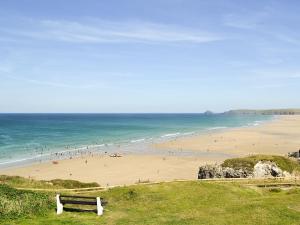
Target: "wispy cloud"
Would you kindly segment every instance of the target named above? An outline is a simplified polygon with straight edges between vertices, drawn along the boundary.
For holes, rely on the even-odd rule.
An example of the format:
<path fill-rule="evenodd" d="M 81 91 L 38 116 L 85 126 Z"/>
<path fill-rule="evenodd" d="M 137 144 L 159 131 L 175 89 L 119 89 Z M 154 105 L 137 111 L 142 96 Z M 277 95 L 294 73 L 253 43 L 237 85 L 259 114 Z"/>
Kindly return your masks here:
<path fill-rule="evenodd" d="M 288 85 L 286 84 L 279 83 L 276 83 L 272 84 L 264 84 L 254 85 L 253 88 L 260 89 L 265 89 L 276 88 L 280 88 Z"/>
<path fill-rule="evenodd" d="M 300 78 L 300 73 L 296 73 L 291 75 L 290 74 L 290 78 Z"/>
<path fill-rule="evenodd" d="M 224 24 L 225 26 L 237 28 L 242 29 L 255 29 L 259 27 L 259 26 L 263 24 L 265 19 L 268 18 L 269 14 L 267 11 L 263 11 L 259 12 L 254 12 L 256 13 L 251 12 L 247 12 L 243 14 L 227 14 L 224 19 Z"/>
<path fill-rule="evenodd" d="M 5 77 L 9 79 L 24 82 L 29 83 L 46 86 L 61 88 L 67 88 L 82 89 L 86 89 L 100 86 L 102 85 L 96 84 L 83 84 L 81 85 L 69 84 L 65 82 L 55 82 L 44 80 L 40 80 L 29 78 L 22 77 L 18 76 L 15 76 L 9 73 L 0 73 L 1 76 L 2 74 L 2 77 Z"/>
<path fill-rule="evenodd" d="M 295 45 L 300 45 L 300 41 L 299 37 L 295 37 L 295 35 L 287 34 L 275 33 L 277 34 L 273 34 L 277 37 L 276 38 L 287 43 Z"/>
<path fill-rule="evenodd" d="M 4 65 L 0 64 L 0 73 L 8 73 L 12 71 L 12 67 L 7 65 L 2 64 Z"/>
<path fill-rule="evenodd" d="M 61 41 L 77 43 L 91 43 L 124 42 L 179 42 L 202 43 L 216 41 L 224 39 L 223 36 L 209 32 L 196 29 L 189 29 L 177 26 L 143 22 L 115 22 L 99 20 L 97 21 L 83 23 L 83 22 L 64 21 L 58 20 L 45 20 L 33 23 L 27 28 L 5 30 L 5 32 L 11 35 L 26 37 L 37 39 L 48 40 Z"/>
<path fill-rule="evenodd" d="M 266 70 L 261 69 L 263 70 L 259 70 L 253 71 L 253 73 L 251 78 L 255 83 L 256 84 L 252 86 L 253 88 L 262 89 L 273 89 L 286 87 L 295 85 L 297 83 L 296 81 L 300 78 L 300 74 L 298 71 L 284 70 L 280 71 L 278 68 L 277 70 L 271 69 L 264 69 Z"/>
<path fill-rule="evenodd" d="M 250 11 L 245 11 L 244 13 L 230 14 L 225 15 L 223 21 L 223 25 L 227 27 L 235 28 L 251 32 L 261 37 L 264 36 L 269 40 L 271 38 L 274 40 L 293 45 L 300 45 L 299 36 L 295 31 L 295 27 L 292 26 L 290 27 L 285 24 L 280 23 L 286 20 L 287 15 L 285 13 L 283 18 L 283 15 L 277 11 L 268 7 L 256 12 Z"/>
<path fill-rule="evenodd" d="M 298 70 L 294 70 L 270 69 L 257 69 L 252 71 L 252 74 L 255 79 L 266 79 L 270 81 L 275 80 L 280 80 L 285 79 L 283 80 L 292 79 L 296 79 L 300 78 L 300 73 Z"/>

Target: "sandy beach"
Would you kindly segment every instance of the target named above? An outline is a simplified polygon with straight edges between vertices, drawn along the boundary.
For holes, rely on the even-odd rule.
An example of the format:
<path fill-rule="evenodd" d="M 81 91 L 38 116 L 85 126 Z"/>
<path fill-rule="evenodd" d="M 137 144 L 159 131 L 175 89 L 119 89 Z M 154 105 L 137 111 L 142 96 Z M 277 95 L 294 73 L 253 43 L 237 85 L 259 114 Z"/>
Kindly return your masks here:
<path fill-rule="evenodd" d="M 87 182 L 97 182 L 102 186 L 124 185 L 142 182 L 169 181 L 179 179 L 185 179 L 192 180 L 197 178 L 198 167 L 206 163 L 220 163 L 226 158 L 225 156 L 213 157 L 204 154 L 203 156 L 172 156 L 150 155 L 125 155 L 121 157 L 110 157 L 107 155 L 98 155 L 80 158 L 61 160 L 55 165 L 51 162 L 35 164 L 23 167 L 1 170 L 0 174 L 15 175 L 37 179 L 49 180 L 58 178 L 63 179 L 72 179 Z M 215 132 L 197 136 L 181 138 L 154 145 L 156 148 L 175 151 L 189 150 L 200 152 L 210 152 L 231 154 L 233 156 L 240 156 L 252 154 L 272 154 L 285 155 L 289 152 L 298 150 L 300 147 L 300 116 L 280 116 L 270 122 L 257 126 L 241 128 Z"/>
<path fill-rule="evenodd" d="M 217 132 L 212 132 L 207 134 L 191 137 L 181 138 L 158 144 L 156 144 L 156 147 L 162 149 L 175 149 L 179 150 L 183 149 L 188 150 L 208 152 L 219 152 L 231 154 L 238 156 L 242 156 L 254 154 L 271 154 L 286 155 L 288 152 L 300 150 L 300 115 L 294 115 L 292 116 L 278 116 L 273 120 L 257 126 L 238 128 Z"/>
<path fill-rule="evenodd" d="M 103 186 L 109 186 L 131 184 L 142 182 L 169 181 L 177 179 L 186 179 L 190 180 L 197 179 L 198 166 L 207 163 L 211 163 L 222 162 L 222 158 L 215 159 L 211 158 L 187 157 L 168 156 L 138 155 L 126 155 L 118 158 L 106 156 L 98 156 L 60 160 L 57 165 L 51 162 L 32 165 L 20 168 L 11 169 L 0 171 L 1 174 L 12 175 L 17 175 L 30 178 L 46 180 L 57 179 L 72 179 L 84 182 L 96 182 Z"/>

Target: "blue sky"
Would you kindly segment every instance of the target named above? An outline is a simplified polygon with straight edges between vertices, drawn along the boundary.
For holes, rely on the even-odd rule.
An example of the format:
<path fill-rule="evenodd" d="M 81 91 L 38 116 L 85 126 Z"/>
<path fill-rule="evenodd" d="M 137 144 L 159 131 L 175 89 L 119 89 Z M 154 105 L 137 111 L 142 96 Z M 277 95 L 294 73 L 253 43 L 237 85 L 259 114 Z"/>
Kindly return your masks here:
<path fill-rule="evenodd" d="M 153 0 L 149 1 L 135 0 L 104 1 L 98 0 L 50 0 L 46 1 L 30 0 L 0 0 L 0 112 L 201 112 L 208 109 L 218 112 L 238 108 L 275 108 L 300 107 L 300 28 L 300 2 L 295 0 L 279 1 L 210 0 L 204 1 L 192 0 Z"/>

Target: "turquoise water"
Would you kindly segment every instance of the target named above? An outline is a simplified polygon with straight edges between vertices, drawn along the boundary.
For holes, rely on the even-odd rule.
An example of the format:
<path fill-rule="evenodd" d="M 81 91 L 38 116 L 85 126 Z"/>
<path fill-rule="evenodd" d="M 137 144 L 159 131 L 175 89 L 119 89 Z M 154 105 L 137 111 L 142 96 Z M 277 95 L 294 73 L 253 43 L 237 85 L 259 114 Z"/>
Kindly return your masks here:
<path fill-rule="evenodd" d="M 122 146 L 127 146 L 127 149 L 131 146 L 144 144 L 161 141 L 172 138 L 207 132 L 211 130 L 223 129 L 244 126 L 256 125 L 264 121 L 270 120 L 272 116 L 254 115 L 249 116 L 218 114 L 211 115 L 199 114 L 0 114 L 0 165 L 5 165 L 14 162 L 21 162 L 27 159 L 34 159 L 59 152 L 64 152 L 77 150 L 84 151 L 113 151 Z"/>

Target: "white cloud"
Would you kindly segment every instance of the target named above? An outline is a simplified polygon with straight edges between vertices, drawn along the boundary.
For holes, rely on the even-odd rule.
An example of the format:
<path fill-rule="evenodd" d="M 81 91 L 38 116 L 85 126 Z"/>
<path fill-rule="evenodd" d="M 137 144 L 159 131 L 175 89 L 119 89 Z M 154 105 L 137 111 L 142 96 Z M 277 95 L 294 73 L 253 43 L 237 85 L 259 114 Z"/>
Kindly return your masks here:
<path fill-rule="evenodd" d="M 52 20 L 47 20 L 36 22 L 31 21 L 30 27 L 34 27 L 30 29 L 24 29 L 6 30 L 6 32 L 16 36 L 28 37 L 37 39 L 61 41 L 79 43 L 127 42 L 179 42 L 202 43 L 216 41 L 224 39 L 223 37 L 209 32 L 196 30 L 197 29 L 188 29 L 181 27 L 170 25 L 150 23 L 140 22 L 125 22 L 95 21 L 91 23 L 83 23 L 66 21 Z"/>

